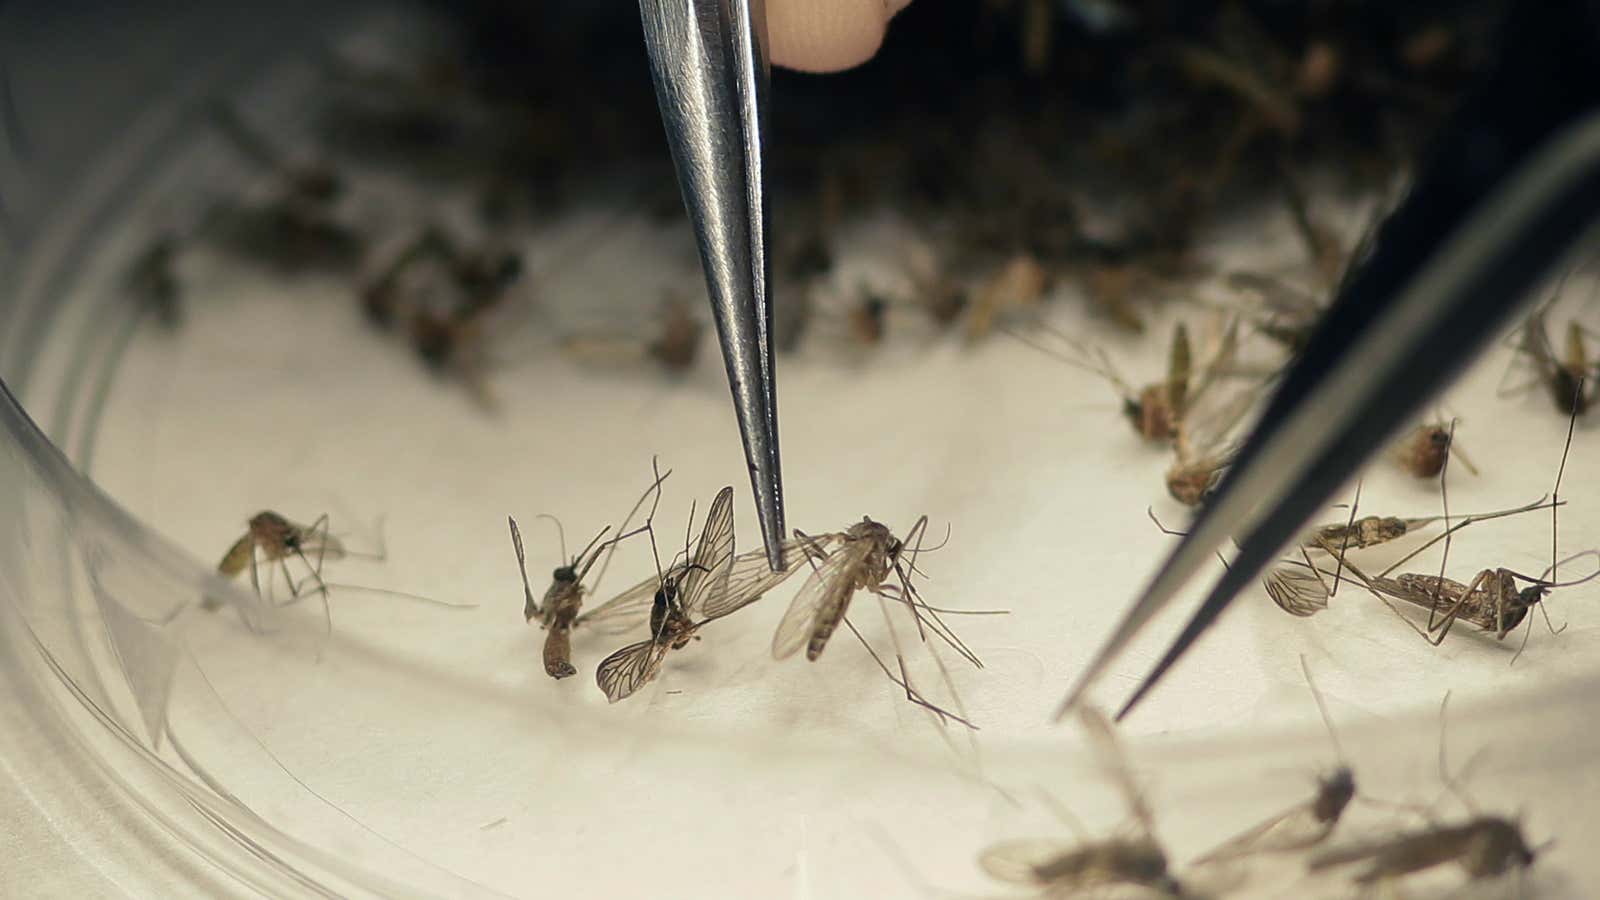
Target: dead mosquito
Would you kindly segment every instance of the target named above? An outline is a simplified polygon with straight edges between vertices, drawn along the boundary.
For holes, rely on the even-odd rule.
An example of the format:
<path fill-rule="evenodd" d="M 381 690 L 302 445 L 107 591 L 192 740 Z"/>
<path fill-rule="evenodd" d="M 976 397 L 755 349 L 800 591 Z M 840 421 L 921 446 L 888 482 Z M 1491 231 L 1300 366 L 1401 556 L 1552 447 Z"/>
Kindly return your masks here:
<path fill-rule="evenodd" d="M 1164 475 L 1169 495 L 1186 506 L 1197 507 L 1206 501 L 1231 463 L 1236 450 L 1233 436 L 1259 398 L 1260 387 L 1251 387 L 1239 391 L 1213 407 L 1196 405 L 1186 410 L 1183 418 L 1178 421 L 1173 440 L 1175 460 Z"/>
<path fill-rule="evenodd" d="M 663 297 L 658 313 L 646 335 L 632 335 L 624 332 L 596 329 L 571 335 L 562 340 L 563 348 L 578 360 L 588 362 L 611 362 L 646 359 L 654 362 L 671 374 L 681 374 L 691 369 L 698 355 L 705 333 L 705 323 L 694 314 L 695 305 L 673 291 L 669 292 Z"/>
<path fill-rule="evenodd" d="M 1323 697 L 1315 684 L 1303 655 L 1300 664 L 1339 761 L 1332 770 L 1318 777 L 1316 792 L 1310 799 L 1295 805 L 1224 842 L 1195 860 L 1195 866 L 1230 861 L 1258 854 L 1272 854 L 1307 850 L 1326 841 L 1336 828 L 1346 808 L 1354 798 L 1357 790 L 1353 770 L 1346 762 Z"/>
<path fill-rule="evenodd" d="M 995 269 L 977 288 L 972 298 L 965 325 L 967 341 L 971 342 L 985 338 L 995 327 L 998 322 L 1019 310 L 1029 312 L 1036 311 L 1051 286 L 1050 274 L 1033 254 L 1021 253 L 1010 258 Z"/>
<path fill-rule="evenodd" d="M 525 554 L 520 531 L 514 518 L 508 516 L 508 524 L 525 591 L 524 619 L 530 623 L 537 618 L 546 634 L 543 651 L 543 660 L 547 674 L 558 680 L 577 673 L 571 662 L 571 631 L 578 624 L 585 595 L 597 587 L 604 570 L 593 585 L 585 587 L 582 581 L 604 553 L 608 561 L 619 542 L 644 530 L 626 531 L 633 518 L 652 493 L 659 502 L 661 484 L 671 474 L 669 470 L 659 476 L 638 500 L 623 521 L 617 538 L 601 542 L 611 525 L 603 528 L 580 553 L 569 559 L 566 555 L 564 531 L 559 520 L 549 517 L 557 528 L 564 564 L 553 570 L 551 582 L 541 600 L 536 600 L 527 575 Z"/>
<path fill-rule="evenodd" d="M 454 608 L 469 608 L 476 605 L 444 602 L 404 592 L 347 584 L 336 585 L 323 579 L 322 571 L 325 560 L 358 557 L 384 559 L 384 551 L 369 553 L 348 550 L 340 539 L 330 533 L 328 514 L 322 514 L 309 526 L 296 523 L 271 510 L 263 510 L 250 518 L 246 532 L 232 544 L 217 566 L 219 575 L 231 578 L 248 571 L 253 593 L 266 600 L 275 573 L 281 572 L 292 597 L 284 605 L 315 595 L 321 596 L 326 626 L 331 631 L 331 610 L 327 601 L 332 588 L 384 594 Z M 225 603 L 220 597 L 202 597 L 201 607 L 209 612 L 219 609 Z M 306 574 L 297 580 L 287 565 L 291 559 L 298 560 Z"/>
<path fill-rule="evenodd" d="M 1098 711 L 1083 706 L 1079 715 L 1093 750 L 1100 759 L 1100 765 L 1120 791 L 1134 819 L 1134 834 L 1076 843 L 1057 839 L 1029 839 L 1008 841 L 989 846 L 979 857 L 979 866 L 994 879 L 1039 888 L 1044 896 L 1063 897 L 1093 890 L 1120 886 L 1140 888 L 1171 897 L 1186 896 L 1182 886 L 1170 871 L 1167 855 L 1154 833 L 1153 815 L 1130 773 L 1109 721 Z"/>
<path fill-rule="evenodd" d="M 1367 841 L 1348 847 L 1330 849 L 1311 856 L 1307 869 L 1316 872 L 1359 863 L 1367 864 L 1352 876 L 1353 883 L 1363 886 L 1381 884 L 1388 886 L 1404 877 L 1452 862 L 1462 867 L 1470 881 L 1481 881 L 1528 869 L 1551 842 L 1531 848 L 1524 837 L 1519 822 L 1496 815 L 1479 813 L 1448 773 L 1445 756 L 1444 717 L 1449 695 L 1442 706 L 1439 760 L 1440 775 L 1449 790 L 1457 795 L 1473 818 L 1456 825 L 1435 825 L 1381 840 Z"/>
<path fill-rule="evenodd" d="M 1348 521 L 1316 527 L 1299 545 L 1300 559 L 1282 561 L 1262 579 L 1270 598 L 1284 611 L 1296 616 L 1307 617 L 1325 610 L 1338 585 L 1328 580 L 1340 578 L 1340 571 L 1328 573 L 1324 565 L 1313 562 L 1308 553 L 1321 552 L 1335 560 L 1340 569 L 1350 566 L 1346 554 L 1393 541 L 1447 518 L 1443 515 L 1418 517 L 1369 516 L 1354 518 L 1359 506 L 1359 492 Z M 1525 505 L 1457 518 L 1440 534 L 1400 560 L 1396 565 L 1402 564 L 1438 542 L 1475 523 L 1553 507 L 1553 502 L 1545 497 Z M 1380 574 L 1388 575 L 1393 566 Z"/>
<path fill-rule="evenodd" d="M 657 557 L 658 585 L 650 612 L 650 637 L 620 649 L 605 659 L 596 670 L 596 683 L 612 703 L 627 698 L 656 677 L 669 650 L 681 649 L 697 638 L 699 630 L 708 623 L 731 614 L 756 597 L 734 597 L 726 590 L 733 565 L 734 535 L 732 505 L 733 487 L 725 487 L 714 499 L 692 556 L 685 545 L 686 564 L 679 574 L 662 573 Z M 654 531 L 648 519 L 645 525 L 655 551 Z"/>
<path fill-rule="evenodd" d="M 941 618 L 940 614 L 991 614 L 999 611 L 963 611 L 934 608 L 925 603 L 911 580 L 926 531 L 927 517 L 919 517 L 902 541 L 886 526 L 867 517 L 843 532 L 812 537 L 796 529 L 795 536 L 812 571 L 791 602 L 774 635 L 771 652 L 776 660 L 788 659 L 804 647 L 808 662 L 819 658 L 837 627 L 843 623 L 864 647 L 886 677 L 905 691 L 907 700 L 934 713 L 942 720 L 954 720 L 973 729 L 967 719 L 929 702 L 911 682 L 897 632 L 884 601 L 903 604 L 911 614 L 921 640 L 925 643 L 930 632 L 976 667 L 982 668 L 982 663 Z M 889 667 L 847 616 L 852 597 L 863 589 L 880 599 L 880 607 L 893 645 L 898 674 Z M 933 654 L 949 688 L 948 673 Z"/>
<path fill-rule="evenodd" d="M 1584 583 L 1600 575 L 1600 565 L 1589 575 L 1568 582 L 1554 579 L 1559 566 L 1587 556 L 1600 563 L 1600 550 L 1586 550 L 1558 560 L 1556 516 L 1560 505 L 1559 489 L 1576 419 L 1574 412 L 1549 503 L 1552 514 L 1552 564 L 1537 578 L 1503 567 L 1483 570 L 1467 585 L 1445 577 L 1451 535 L 1467 522 L 1459 523 L 1373 577 L 1345 558 L 1341 564 L 1370 592 L 1394 609 L 1388 600 L 1397 600 L 1429 612 L 1425 629 L 1401 614 L 1405 623 L 1433 645 L 1441 644 L 1457 620 L 1466 622 L 1501 640 L 1523 623 L 1530 611 L 1538 605 L 1552 633 L 1559 632 L 1551 623 L 1542 601 L 1552 590 Z M 1446 541 L 1438 575 L 1404 573 L 1390 578 L 1390 573 L 1439 540 Z M 1445 505 L 1444 519 L 1448 522 L 1448 499 L 1442 488 Z M 1531 633 L 1531 626 L 1524 636 L 1523 646 Z M 1542 501 L 1533 508 L 1546 506 Z"/>
<path fill-rule="evenodd" d="M 343 190 L 343 181 L 333 169 L 320 162 L 295 162 L 246 124 L 231 105 L 219 102 L 209 105 L 209 119 L 227 141 L 247 159 L 271 173 L 275 179 L 271 194 L 263 201 L 225 202 L 206 215 L 199 231 L 215 239 L 222 248 L 240 256 L 261 260 L 281 269 L 347 270 L 357 263 L 365 250 L 365 240 L 357 231 L 337 218 L 334 206 Z"/>
<path fill-rule="evenodd" d="M 1595 335 L 1575 320 L 1569 322 L 1565 338 L 1564 352 L 1558 353 L 1549 336 L 1546 319 L 1553 298 L 1530 314 L 1520 330 L 1516 351 L 1522 362 L 1533 369 L 1533 382 L 1507 387 L 1504 376 L 1498 392 L 1503 396 L 1524 391 L 1535 383 L 1542 384 L 1555 408 L 1564 415 L 1584 415 L 1595 398 L 1595 384 L 1600 384 L 1600 361 L 1590 356 L 1587 340 Z"/>

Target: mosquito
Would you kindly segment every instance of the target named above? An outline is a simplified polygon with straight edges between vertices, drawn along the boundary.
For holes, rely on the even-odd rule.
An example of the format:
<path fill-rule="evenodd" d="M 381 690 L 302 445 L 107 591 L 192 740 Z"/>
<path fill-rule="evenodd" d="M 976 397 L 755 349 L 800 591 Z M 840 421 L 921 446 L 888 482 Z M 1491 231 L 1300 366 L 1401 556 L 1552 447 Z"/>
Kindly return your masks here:
<path fill-rule="evenodd" d="M 1312 856 L 1308 862 L 1309 871 L 1315 872 L 1358 863 L 1367 864 L 1351 877 L 1357 885 L 1389 884 L 1407 876 L 1453 862 L 1460 866 L 1471 881 L 1481 881 L 1528 869 L 1550 842 L 1538 847 L 1529 847 L 1518 822 L 1499 816 L 1479 813 L 1448 773 L 1446 766 L 1444 734 L 1444 710 L 1441 706 L 1440 774 L 1448 789 L 1457 795 L 1472 816 L 1467 822 L 1454 825 L 1436 825 L 1385 839 L 1365 842 L 1349 847 L 1331 849 Z"/>
<path fill-rule="evenodd" d="M 476 605 L 446 602 L 404 592 L 353 585 L 335 585 L 323 579 L 322 570 L 325 560 L 364 556 L 382 560 L 384 553 L 360 553 L 347 549 L 337 537 L 330 534 L 328 514 L 322 514 L 309 526 L 294 522 L 271 510 L 263 510 L 250 518 L 246 532 L 231 546 L 217 566 L 218 574 L 230 578 L 248 570 L 253 591 L 259 597 L 263 596 L 261 568 L 266 567 L 269 587 L 274 572 L 281 571 L 287 583 L 292 603 L 312 594 L 322 596 L 325 623 L 331 633 L 331 610 L 327 601 L 331 588 L 380 593 L 452 608 L 470 608 Z M 201 607 L 209 612 L 218 609 L 225 603 L 221 598 L 203 597 Z M 294 578 L 288 565 L 290 559 L 298 560 L 307 573 L 303 579 Z M 311 590 L 304 589 L 307 582 L 315 584 Z"/>
<path fill-rule="evenodd" d="M 676 293 L 668 293 L 663 299 L 649 333 L 644 335 L 605 332 L 597 330 L 570 335 L 563 340 L 563 348 L 581 361 L 623 361 L 649 359 L 673 375 L 689 372 L 697 358 L 705 333 L 705 323 L 695 315 L 693 305 Z"/>
<path fill-rule="evenodd" d="M 1259 395 L 1259 388 L 1252 387 L 1238 392 L 1211 410 L 1193 407 L 1178 421 L 1173 440 L 1175 459 L 1164 476 L 1169 495 L 1186 506 L 1195 507 L 1205 502 L 1231 463 L 1237 449 L 1232 440 L 1232 435 L 1255 405 Z"/>
<path fill-rule="evenodd" d="M 580 612 L 585 595 L 594 588 L 583 586 L 583 580 L 604 553 L 608 559 L 619 542 L 643 530 L 626 531 L 633 517 L 653 493 L 658 503 L 661 483 L 672 473 L 668 469 L 645 491 L 625 518 L 619 530 L 625 533 L 608 541 L 601 542 L 611 526 L 604 527 L 580 553 L 568 559 L 566 553 L 563 529 L 559 520 L 551 519 L 556 525 L 561 547 L 561 559 L 568 560 L 553 571 L 551 583 L 541 600 L 536 600 L 527 575 L 525 554 L 520 530 L 514 518 L 508 516 L 508 524 L 525 591 L 525 621 L 538 619 L 546 632 L 543 653 L 546 674 L 557 680 L 576 674 L 576 669 L 571 662 L 571 632 L 580 619 Z"/>
<path fill-rule="evenodd" d="M 1586 340 L 1594 335 L 1577 321 L 1569 322 L 1565 337 L 1564 352 L 1558 353 L 1549 336 L 1546 319 L 1552 299 L 1529 315 L 1521 329 L 1516 351 L 1533 370 L 1534 379 L 1545 387 L 1548 396 L 1557 410 L 1566 415 L 1584 415 L 1595 399 L 1595 385 L 1600 383 L 1600 361 L 1591 357 Z M 1503 377 L 1499 393 L 1506 395 L 1527 389 L 1528 384 L 1507 388 Z"/>
<path fill-rule="evenodd" d="M 629 697 L 656 677 L 669 650 L 681 649 L 697 638 L 699 630 L 708 623 L 731 614 L 756 598 L 733 596 L 726 591 L 733 563 L 734 537 L 732 505 L 733 487 L 727 486 L 714 499 L 692 556 L 685 547 L 686 564 L 679 574 L 669 575 L 662 573 L 657 559 L 658 585 L 650 612 L 650 637 L 625 647 L 608 656 L 596 670 L 596 682 L 612 704 Z M 654 530 L 647 525 L 654 551 Z"/>
<path fill-rule="evenodd" d="M 1262 580 L 1271 599 L 1286 612 L 1303 618 L 1324 611 L 1334 590 L 1323 576 L 1340 577 L 1339 570 L 1331 573 L 1311 559 L 1309 553 L 1319 551 L 1338 561 L 1340 568 L 1348 567 L 1347 553 L 1391 542 L 1447 518 L 1443 515 L 1407 518 L 1376 515 L 1354 518 L 1357 506 L 1353 505 L 1350 519 L 1342 523 L 1333 523 L 1315 528 L 1300 544 L 1301 559 L 1285 561 L 1270 571 Z M 1546 497 L 1526 505 L 1465 516 L 1448 525 L 1445 531 L 1404 557 L 1397 565 L 1403 564 L 1438 542 L 1477 522 L 1512 516 L 1552 507 L 1553 503 Z M 1393 570 L 1392 566 L 1380 574 L 1387 575 Z"/>
<path fill-rule="evenodd" d="M 210 105 L 210 121 L 238 152 L 277 178 L 274 195 L 263 203 L 226 205 L 208 214 L 201 231 L 217 227 L 222 246 L 240 255 L 252 256 L 284 269 L 314 268 L 342 271 L 357 263 L 365 248 L 365 238 L 335 217 L 333 206 L 343 191 L 343 181 L 331 167 L 319 162 L 295 162 L 247 125 L 232 106 L 221 102 Z"/>
<path fill-rule="evenodd" d="M 1032 310 L 1037 308 L 1050 287 L 1050 274 L 1033 254 L 1021 253 L 1012 257 L 998 267 L 976 290 L 965 323 L 967 340 L 971 342 L 984 338 L 994 329 L 996 322 L 1009 312 L 1019 309 Z"/>
<path fill-rule="evenodd" d="M 1357 791 L 1353 770 L 1346 761 L 1323 697 L 1312 678 L 1307 662 L 1302 655 L 1300 664 L 1339 761 L 1334 768 L 1317 779 L 1317 790 L 1311 798 L 1293 806 L 1224 842 L 1194 861 L 1195 866 L 1235 860 L 1254 855 L 1302 851 L 1321 844 L 1331 836 Z"/>
<path fill-rule="evenodd" d="M 1375 576 L 1368 576 L 1350 561 L 1342 563 L 1372 593 L 1387 604 L 1390 598 L 1429 611 L 1425 629 L 1402 615 L 1402 619 L 1423 638 L 1435 646 L 1441 644 L 1457 621 L 1464 621 L 1501 640 L 1522 624 L 1535 605 L 1541 610 L 1552 633 L 1559 632 L 1551 623 L 1542 601 L 1553 590 L 1584 583 L 1600 575 L 1600 550 L 1588 550 L 1557 560 L 1556 514 L 1560 505 L 1559 490 L 1576 420 L 1574 412 L 1549 503 L 1552 513 L 1552 564 L 1536 578 L 1505 567 L 1482 570 L 1466 585 L 1443 576 L 1452 528 Z M 1439 539 L 1447 541 L 1438 576 L 1404 573 L 1391 578 L 1390 573 Z M 1561 565 L 1589 556 L 1597 561 L 1596 571 L 1579 579 L 1561 581 L 1553 578 Z M 1523 645 L 1531 634 L 1531 626 L 1524 636 Z"/>
<path fill-rule="evenodd" d="M 124 275 L 124 286 L 140 309 L 154 313 L 161 325 L 169 329 L 175 329 L 182 323 L 183 311 L 181 300 L 181 287 L 174 271 L 174 264 L 179 244 L 176 236 L 169 233 L 159 237 L 134 259 Z"/>
<path fill-rule="evenodd" d="M 1167 855 L 1154 833 L 1153 816 L 1126 765 L 1110 723 L 1101 712 L 1085 707 L 1080 712 L 1081 720 L 1102 767 L 1121 792 L 1137 826 L 1134 834 L 1078 843 L 1054 839 L 1028 839 L 1008 841 L 989 846 L 979 857 L 979 867 L 996 880 L 1038 888 L 1046 896 L 1063 897 L 1093 890 L 1120 886 L 1146 889 L 1170 897 L 1185 897 L 1183 888 L 1170 870 Z"/>
<path fill-rule="evenodd" d="M 798 530 L 793 532 L 813 570 L 791 602 L 777 628 L 772 641 L 772 655 L 777 661 L 789 658 L 804 648 L 807 661 L 817 661 L 840 624 L 844 624 L 864 647 L 887 677 L 905 691 L 907 700 L 934 713 L 941 721 L 953 720 L 974 728 L 965 718 L 931 703 L 912 685 L 893 623 L 881 601 L 901 602 L 910 612 L 923 642 L 929 631 L 979 669 L 983 664 L 940 617 L 940 613 L 960 614 L 970 612 L 938 609 L 925 603 L 911 580 L 927 526 L 927 516 L 921 516 L 901 540 L 886 526 L 866 517 L 843 532 L 813 537 Z M 860 589 L 878 596 L 894 648 L 899 675 L 895 674 L 846 616 L 852 599 Z M 974 614 L 992 614 L 1000 611 L 970 611 Z"/>

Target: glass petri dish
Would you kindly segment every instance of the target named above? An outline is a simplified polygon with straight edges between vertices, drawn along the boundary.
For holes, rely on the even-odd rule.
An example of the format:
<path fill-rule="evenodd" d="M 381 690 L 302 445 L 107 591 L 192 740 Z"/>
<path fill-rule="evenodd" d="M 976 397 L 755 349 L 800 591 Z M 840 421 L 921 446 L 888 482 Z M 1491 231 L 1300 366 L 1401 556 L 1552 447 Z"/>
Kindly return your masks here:
<path fill-rule="evenodd" d="M 1019 836 L 1074 840 L 1051 797 L 1097 833 L 1129 828 L 1130 802 L 1074 727 L 1049 723 L 1056 702 L 1167 542 L 1145 516 L 1167 462 L 1125 430 L 1114 391 L 1012 340 L 970 348 L 917 332 L 864 354 L 809 347 L 783 361 L 785 446 L 792 522 L 822 532 L 872 515 L 901 533 L 925 512 L 950 540 L 923 560 L 930 604 L 999 615 L 948 617 L 983 669 L 943 649 L 948 684 L 979 731 L 939 725 L 888 681 L 862 646 L 843 639 L 814 664 L 770 659 L 771 632 L 794 585 L 711 627 L 638 696 L 612 706 L 590 684 L 595 666 L 619 641 L 578 631 L 575 678 L 554 682 L 541 671 L 538 631 L 525 623 L 503 516 L 518 515 L 537 574 L 560 563 L 560 543 L 534 515 L 559 515 L 570 546 L 626 510 L 648 482 L 652 456 L 673 469 L 660 518 L 665 536 L 732 480 L 741 549 L 755 545 L 725 384 L 709 356 L 670 380 L 649 368 L 581 367 L 560 350 L 556 325 L 613 310 L 647 319 L 659 290 L 695 286 L 693 246 L 682 229 L 614 215 L 604 196 L 520 241 L 547 321 L 507 333 L 490 415 L 370 329 L 341 277 L 283 279 L 200 252 L 183 263 L 184 323 L 169 330 L 128 298 L 123 273 L 152 238 L 249 174 L 191 116 L 207 95 L 228 95 L 276 134 L 294 134 L 316 86 L 307 49 L 395 29 L 396 14 L 275 7 L 151 14 L 68 32 L 46 12 L 13 13 L 4 44 L 20 109 L 96 95 L 0 164 L 10 239 L 0 251 L 0 374 L 5 380 L 0 576 L 6 815 L 35 865 L 0 876 L 8 892 L 330 896 L 900 896 L 993 890 L 977 860 L 984 847 Z M 1553 594 L 1558 636 L 1533 632 L 1528 649 L 1462 636 L 1430 648 L 1377 602 L 1356 593 L 1311 621 L 1288 618 L 1260 597 L 1238 609 L 1124 728 L 1129 761 L 1180 879 L 1231 896 L 1348 894 L 1348 872 L 1308 877 L 1301 858 L 1216 873 L 1180 868 L 1223 838 L 1309 798 L 1317 773 L 1346 762 L 1372 805 L 1353 805 L 1339 832 L 1350 840 L 1495 812 L 1520 819 L 1541 857 L 1524 878 L 1538 896 L 1580 896 L 1599 874 L 1582 851 L 1600 832 L 1577 785 L 1594 777 L 1592 584 Z M 1451 481 L 1453 510 L 1516 506 L 1549 492 L 1567 425 L 1538 402 L 1497 398 L 1510 347 L 1491 353 L 1447 398 L 1481 474 Z M 325 512 L 352 557 L 326 563 L 327 601 L 260 596 L 212 568 L 259 508 L 309 522 Z M 1529 516 L 1460 533 L 1454 558 L 1537 571 L 1548 557 L 1550 520 Z M 1380 466 L 1363 483 L 1366 510 L 1431 515 L 1438 492 Z M 1293 243 L 1283 223 L 1248 222 L 1216 239 L 1217 258 L 1256 264 Z M 898 246 L 889 220 L 861 225 L 837 281 L 872 277 Z M 854 619 L 869 642 L 922 648 L 862 595 Z M 1580 500 L 1561 509 L 1562 551 L 1585 548 L 1600 521 Z M 643 543 L 622 550 L 605 584 L 615 590 L 654 571 Z M 1159 347 L 1104 338 L 1131 369 L 1160 371 Z M 1564 483 L 1586 482 L 1588 432 L 1578 429 Z M 1331 739 L 1304 685 L 1302 657 L 1330 702 Z M 907 653 L 921 684 L 945 684 L 928 655 Z"/>

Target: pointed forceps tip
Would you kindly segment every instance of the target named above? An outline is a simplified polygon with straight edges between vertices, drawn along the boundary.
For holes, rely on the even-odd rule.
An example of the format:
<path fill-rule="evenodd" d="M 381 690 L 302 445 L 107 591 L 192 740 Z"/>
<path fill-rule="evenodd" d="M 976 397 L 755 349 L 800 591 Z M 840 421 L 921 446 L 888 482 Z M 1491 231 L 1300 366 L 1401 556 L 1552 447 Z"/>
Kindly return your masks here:
<path fill-rule="evenodd" d="M 775 570 L 783 564 L 784 510 L 777 426 L 770 306 L 770 269 L 766 244 L 768 212 L 763 163 L 768 76 L 764 0 L 640 0 L 641 18 L 659 106 L 687 213 L 697 237 L 715 323 L 732 393 L 769 562 Z"/>

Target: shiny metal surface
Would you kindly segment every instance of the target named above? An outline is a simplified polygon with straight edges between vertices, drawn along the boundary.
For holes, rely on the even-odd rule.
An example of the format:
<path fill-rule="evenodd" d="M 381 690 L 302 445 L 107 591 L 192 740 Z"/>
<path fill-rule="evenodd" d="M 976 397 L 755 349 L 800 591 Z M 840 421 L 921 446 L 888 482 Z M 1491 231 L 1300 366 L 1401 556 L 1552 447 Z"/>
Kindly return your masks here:
<path fill-rule="evenodd" d="M 770 303 L 770 267 L 766 251 L 768 214 L 763 171 L 764 117 L 768 78 L 764 6 L 760 0 L 640 0 L 640 8 L 658 101 L 686 207 L 698 241 L 715 322 L 734 401 L 769 563 L 776 569 L 781 566 L 784 511 L 778 437 Z"/>

